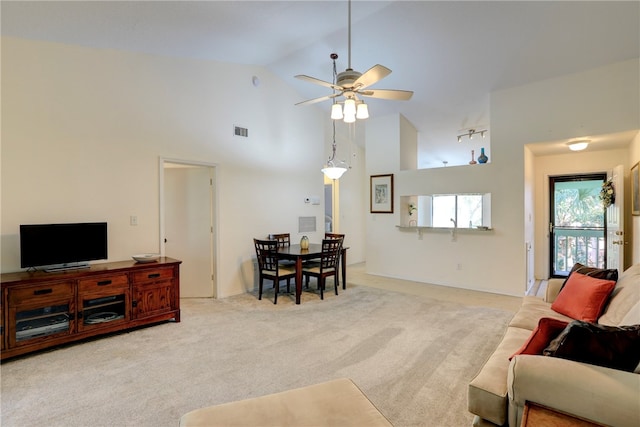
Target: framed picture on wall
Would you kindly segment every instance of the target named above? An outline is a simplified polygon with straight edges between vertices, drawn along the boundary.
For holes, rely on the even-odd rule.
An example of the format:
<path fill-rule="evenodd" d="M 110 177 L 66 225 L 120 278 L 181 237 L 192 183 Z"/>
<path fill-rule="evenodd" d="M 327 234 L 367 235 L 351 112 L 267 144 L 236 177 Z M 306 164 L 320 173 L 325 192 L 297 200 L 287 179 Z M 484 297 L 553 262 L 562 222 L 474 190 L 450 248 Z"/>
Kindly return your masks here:
<path fill-rule="evenodd" d="M 393 213 L 394 206 L 393 199 L 394 201 L 393 186 L 393 174 L 387 174 L 383 175 L 372 175 L 370 178 L 370 213 Z"/>
<path fill-rule="evenodd" d="M 630 179 L 631 183 L 631 199 L 632 215 L 639 216 L 640 214 L 640 183 L 639 168 L 640 162 L 637 162 L 631 169 Z"/>

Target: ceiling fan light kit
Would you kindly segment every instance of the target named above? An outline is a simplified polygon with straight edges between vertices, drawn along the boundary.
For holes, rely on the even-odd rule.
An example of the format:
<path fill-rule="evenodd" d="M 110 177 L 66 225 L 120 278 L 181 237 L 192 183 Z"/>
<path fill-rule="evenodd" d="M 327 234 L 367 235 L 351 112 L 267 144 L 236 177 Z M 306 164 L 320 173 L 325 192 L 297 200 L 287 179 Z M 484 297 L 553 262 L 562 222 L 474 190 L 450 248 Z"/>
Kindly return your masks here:
<path fill-rule="evenodd" d="M 330 83 L 307 75 L 295 75 L 296 78 L 333 89 L 333 94 L 304 101 L 295 105 L 302 105 L 311 104 L 331 99 L 335 100 L 331 109 L 331 119 L 336 120 L 343 120 L 347 123 L 353 123 L 358 119 L 362 120 L 369 117 L 368 105 L 359 97 L 367 97 L 392 100 L 408 100 L 413 96 L 413 91 L 382 89 L 366 89 L 391 73 L 390 69 L 379 64 L 375 65 L 364 73 L 354 70 L 351 66 L 351 0 L 348 0 L 348 66 L 345 71 L 337 73 L 336 66 L 337 54 L 333 52 L 330 56 L 333 62 L 333 72 L 334 82 Z M 344 102 L 337 101 L 338 97 L 344 97 Z"/>

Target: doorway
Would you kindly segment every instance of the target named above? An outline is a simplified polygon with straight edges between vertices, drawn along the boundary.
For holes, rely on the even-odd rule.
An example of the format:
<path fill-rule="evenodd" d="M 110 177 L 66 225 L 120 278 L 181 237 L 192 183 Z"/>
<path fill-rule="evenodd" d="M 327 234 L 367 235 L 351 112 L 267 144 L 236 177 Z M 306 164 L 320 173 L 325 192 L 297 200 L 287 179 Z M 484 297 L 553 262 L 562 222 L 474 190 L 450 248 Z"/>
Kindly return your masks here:
<path fill-rule="evenodd" d="M 324 176 L 324 231 L 331 233 L 339 233 L 340 228 L 339 213 L 339 180 L 332 180 Z"/>
<path fill-rule="evenodd" d="M 180 298 L 216 298 L 215 237 L 214 232 L 215 228 L 215 165 L 193 163 L 175 160 L 161 159 L 160 170 L 161 177 L 160 206 L 160 245 L 162 254 L 182 261 L 180 277 Z"/>
<path fill-rule="evenodd" d="M 550 277 L 567 277 L 573 265 L 577 262 L 590 267 L 605 268 L 607 257 L 607 247 L 606 212 L 599 198 L 599 194 L 603 183 L 607 178 L 606 173 L 550 177 L 550 216 L 549 230 L 550 258 Z"/>

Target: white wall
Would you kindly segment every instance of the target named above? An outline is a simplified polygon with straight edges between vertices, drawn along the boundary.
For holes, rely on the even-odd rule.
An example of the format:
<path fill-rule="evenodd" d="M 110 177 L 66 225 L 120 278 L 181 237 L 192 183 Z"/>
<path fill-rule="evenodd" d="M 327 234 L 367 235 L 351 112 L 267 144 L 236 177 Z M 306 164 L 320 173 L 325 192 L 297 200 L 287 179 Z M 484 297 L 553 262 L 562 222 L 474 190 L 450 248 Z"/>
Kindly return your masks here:
<path fill-rule="evenodd" d="M 297 216 L 317 216 L 318 233 L 309 235 L 313 241 L 323 234 L 323 205 L 304 205 L 305 195 L 323 195 L 323 179 L 318 170 L 325 158 L 324 116 L 319 108 L 294 107 L 300 96 L 264 68 L 77 47 L 2 37 L 2 138 L 1 205 L 2 272 L 19 270 L 18 228 L 20 224 L 83 221 L 107 221 L 109 226 L 109 261 L 129 259 L 131 254 L 158 251 L 159 237 L 158 157 L 215 163 L 218 171 L 218 297 L 224 297 L 254 288 L 252 238 L 288 230 L 297 239 Z M 249 139 L 233 137 L 233 124 L 249 127 Z M 129 215 L 138 215 L 138 226 L 129 226 Z M 261 83 L 257 88 L 250 83 L 253 75 L 259 76 Z"/>
<path fill-rule="evenodd" d="M 380 275 L 513 295 L 522 295 L 526 287 L 526 269 L 527 257 L 525 243 L 534 239 L 530 221 L 538 220 L 537 207 L 533 207 L 535 183 L 528 182 L 538 175 L 531 171 L 534 161 L 530 154 L 525 156 L 525 144 L 590 135 L 598 135 L 640 129 L 640 108 L 639 59 L 634 59 L 596 69 L 491 93 L 491 142 L 490 163 L 484 165 L 451 167 L 412 171 L 399 171 L 399 155 L 397 146 L 388 144 L 395 133 L 394 118 L 369 119 L 367 130 L 367 173 L 395 173 L 395 200 L 404 195 L 443 193 L 492 193 L 492 225 L 496 230 L 489 233 L 459 234 L 454 243 L 448 233 L 425 232 L 421 240 L 416 234 L 397 230 L 400 220 L 398 209 L 393 215 L 371 214 L 367 215 L 367 271 Z"/>

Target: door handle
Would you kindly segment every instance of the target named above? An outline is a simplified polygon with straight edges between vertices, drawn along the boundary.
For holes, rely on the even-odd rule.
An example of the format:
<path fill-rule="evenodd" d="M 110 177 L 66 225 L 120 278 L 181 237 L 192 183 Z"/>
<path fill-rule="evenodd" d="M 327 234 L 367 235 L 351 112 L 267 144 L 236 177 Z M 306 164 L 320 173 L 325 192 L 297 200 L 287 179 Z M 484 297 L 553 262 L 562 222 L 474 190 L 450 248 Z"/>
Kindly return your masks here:
<path fill-rule="evenodd" d="M 553 223 L 550 222 L 549 225 L 549 232 L 550 234 L 553 233 L 554 229 L 554 227 Z"/>

